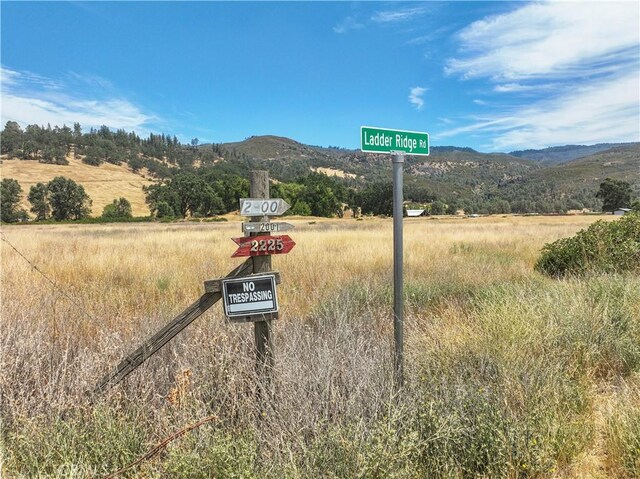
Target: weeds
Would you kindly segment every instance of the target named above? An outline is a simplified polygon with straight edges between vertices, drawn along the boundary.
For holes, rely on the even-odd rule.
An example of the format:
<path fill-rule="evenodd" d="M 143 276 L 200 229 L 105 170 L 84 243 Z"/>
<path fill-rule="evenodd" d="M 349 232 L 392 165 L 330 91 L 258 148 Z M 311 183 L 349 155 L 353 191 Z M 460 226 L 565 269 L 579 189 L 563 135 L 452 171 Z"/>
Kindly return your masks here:
<path fill-rule="evenodd" d="M 622 392 L 619 397 L 614 403 L 606 420 L 604 432 L 610 466 L 620 477 L 630 479 L 640 477 L 640 375 L 636 375 L 631 381 L 623 383 Z"/>
<path fill-rule="evenodd" d="M 352 228 L 310 228 L 302 222 L 296 238 L 301 256 L 276 258 L 284 279 L 279 291 L 284 313 L 275 323 L 276 360 L 271 383 L 263 383 L 256 374 L 251 327 L 227 323 L 215 306 L 113 391 L 91 404 L 84 395 L 104 372 L 201 293 L 202 281 L 224 275 L 233 263 L 219 251 L 232 250 L 233 225 L 204 223 L 164 225 L 13 227 L 6 234 L 20 237 L 14 242 L 60 286 L 73 293 L 90 312 L 88 316 L 29 270 L 8 248 L 2 250 L 2 320 L 0 324 L 0 425 L 3 477 L 98 477 L 121 468 L 185 425 L 214 414 L 219 418 L 173 441 L 163 453 L 129 471 L 124 477 L 397 478 L 556 478 L 592 445 L 598 432 L 605 438 L 608 473 L 637 477 L 638 401 L 637 376 L 640 372 L 640 281 L 634 273 L 588 276 L 557 281 L 530 272 L 538 249 L 548 238 L 570 233 L 571 225 L 504 222 L 495 223 L 411 222 L 407 229 L 406 388 L 396 392 L 393 382 L 389 223 L 370 219 Z M 592 413 L 598 385 L 625 383 L 602 427 Z M 328 244 L 340 246 L 334 255 L 325 255 Z"/>

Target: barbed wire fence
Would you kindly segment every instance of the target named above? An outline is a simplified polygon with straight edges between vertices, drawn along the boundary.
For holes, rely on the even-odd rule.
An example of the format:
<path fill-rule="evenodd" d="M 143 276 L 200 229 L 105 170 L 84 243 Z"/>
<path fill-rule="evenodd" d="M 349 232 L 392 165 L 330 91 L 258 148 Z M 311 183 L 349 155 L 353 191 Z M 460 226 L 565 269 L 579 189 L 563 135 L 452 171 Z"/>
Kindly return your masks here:
<path fill-rule="evenodd" d="M 52 279 L 40 268 L 23 253 L 10 241 L 5 236 L 4 232 L 0 231 L 0 240 L 5 243 L 35 271 L 45 279 L 49 283 L 50 283 L 55 291 L 66 299 L 93 322 L 97 324 L 98 322 L 94 316 L 88 312 L 87 308 L 58 285 L 56 281 Z"/>

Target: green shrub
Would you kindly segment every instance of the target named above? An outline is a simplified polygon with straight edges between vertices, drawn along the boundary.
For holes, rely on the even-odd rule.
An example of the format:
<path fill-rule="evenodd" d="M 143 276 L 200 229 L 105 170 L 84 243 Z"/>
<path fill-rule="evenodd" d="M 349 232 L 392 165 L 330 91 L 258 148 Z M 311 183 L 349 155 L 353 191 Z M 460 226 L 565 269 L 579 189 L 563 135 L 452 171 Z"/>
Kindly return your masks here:
<path fill-rule="evenodd" d="M 175 213 L 173 209 L 169 203 L 165 201 L 159 201 L 156 206 L 156 218 L 163 218 L 174 217 Z"/>
<path fill-rule="evenodd" d="M 586 229 L 578 232 L 574 237 L 560 239 L 543 247 L 542 254 L 535 266 L 536 270 L 550 276 L 559 277 L 571 274 L 577 275 L 588 273 L 605 273 L 640 272 L 640 214 L 629 214 L 616 221 L 605 222 L 601 220 L 596 222 Z"/>
<path fill-rule="evenodd" d="M 144 421 L 135 409 L 115 410 L 103 407 L 97 407 L 91 411 L 85 410 L 75 410 L 67 417 L 27 419 L 15 433 L 9 433 L 5 443 L 9 452 L 7 471 L 10 478 L 12 473 L 19 477 L 88 477 L 112 472 L 131 462 L 145 450 L 145 428 L 141 426 Z"/>
<path fill-rule="evenodd" d="M 106 219 L 110 219 L 133 218 L 132 211 L 132 207 L 130 202 L 125 198 L 122 197 L 118 199 L 114 199 L 112 203 L 105 206 L 102 213 L 102 217 Z"/>
<path fill-rule="evenodd" d="M 249 434 L 232 434 L 219 430 L 213 430 L 209 428 L 202 428 L 202 430 L 192 433 L 186 438 L 169 446 L 166 457 L 162 465 L 163 472 L 162 477 L 197 479 L 217 478 L 244 479 L 259 477 L 254 470 L 256 458 L 257 445 L 255 439 Z"/>

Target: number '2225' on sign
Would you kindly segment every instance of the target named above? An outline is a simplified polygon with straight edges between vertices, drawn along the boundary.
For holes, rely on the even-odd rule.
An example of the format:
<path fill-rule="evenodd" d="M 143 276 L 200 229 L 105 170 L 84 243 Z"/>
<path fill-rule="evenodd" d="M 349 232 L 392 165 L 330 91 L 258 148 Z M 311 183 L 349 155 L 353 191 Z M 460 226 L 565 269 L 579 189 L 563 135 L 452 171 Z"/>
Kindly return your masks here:
<path fill-rule="evenodd" d="M 278 254 L 286 254 L 295 246 L 295 242 L 287 235 L 279 236 L 260 236 L 233 238 L 233 240 L 239 247 L 231 257 L 248 256 L 258 256 Z"/>

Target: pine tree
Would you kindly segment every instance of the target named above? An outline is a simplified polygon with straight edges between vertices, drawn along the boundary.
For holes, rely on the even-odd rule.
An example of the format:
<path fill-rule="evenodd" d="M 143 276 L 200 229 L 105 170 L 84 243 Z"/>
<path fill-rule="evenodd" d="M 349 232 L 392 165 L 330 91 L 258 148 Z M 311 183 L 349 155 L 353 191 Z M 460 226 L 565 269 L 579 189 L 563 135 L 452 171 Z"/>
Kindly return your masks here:
<path fill-rule="evenodd" d="M 1 133 L 0 150 L 2 154 L 8 154 L 17 153 L 23 149 L 24 137 L 23 131 L 17 122 L 13 121 L 8 121 L 6 124 L 4 129 Z"/>

